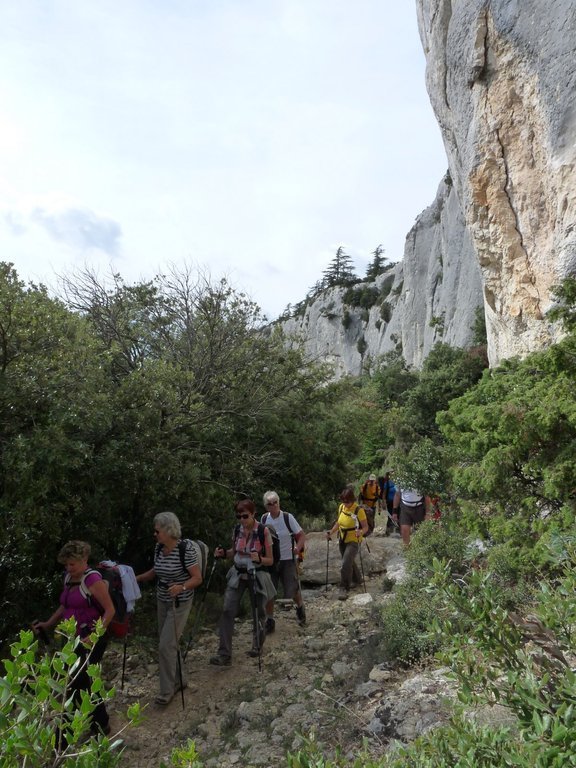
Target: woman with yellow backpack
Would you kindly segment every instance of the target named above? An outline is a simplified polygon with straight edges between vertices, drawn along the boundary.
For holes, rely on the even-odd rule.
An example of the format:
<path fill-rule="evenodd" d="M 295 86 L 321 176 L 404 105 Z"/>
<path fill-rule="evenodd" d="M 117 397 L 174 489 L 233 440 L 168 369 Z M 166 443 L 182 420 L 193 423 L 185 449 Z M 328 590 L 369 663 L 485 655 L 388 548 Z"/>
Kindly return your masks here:
<path fill-rule="evenodd" d="M 344 489 L 340 495 L 341 504 L 338 509 L 338 517 L 332 527 L 325 533 L 329 542 L 333 534 L 338 532 L 339 551 L 342 557 L 340 588 L 338 599 L 346 600 L 353 582 L 361 584 L 362 578 L 356 562 L 356 557 L 364 536 L 368 534 L 369 529 L 365 510 L 355 502 L 355 492 L 349 487 Z"/>

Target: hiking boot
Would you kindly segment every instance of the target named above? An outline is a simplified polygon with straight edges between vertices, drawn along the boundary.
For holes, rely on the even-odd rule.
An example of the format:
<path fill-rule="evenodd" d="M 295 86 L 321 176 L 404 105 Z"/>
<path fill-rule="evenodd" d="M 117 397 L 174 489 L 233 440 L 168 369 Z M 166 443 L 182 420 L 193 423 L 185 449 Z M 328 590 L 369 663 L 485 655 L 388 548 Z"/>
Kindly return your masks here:
<path fill-rule="evenodd" d="M 227 656 L 219 655 L 215 655 L 210 658 L 209 663 L 213 665 L 220 666 L 229 666 L 231 663 L 231 658 Z"/>
<path fill-rule="evenodd" d="M 348 599 L 349 595 L 349 590 L 344 588 L 340 588 L 338 595 L 338 599 L 342 601 L 344 601 Z"/>
<path fill-rule="evenodd" d="M 265 626 L 265 633 L 268 634 L 272 634 L 275 630 L 275 621 L 273 618 L 269 617 L 266 619 Z"/>
<path fill-rule="evenodd" d="M 300 605 L 302 606 L 297 606 L 296 611 L 297 616 L 299 625 L 301 626 L 305 626 L 306 622 L 306 613 L 304 605 Z"/>

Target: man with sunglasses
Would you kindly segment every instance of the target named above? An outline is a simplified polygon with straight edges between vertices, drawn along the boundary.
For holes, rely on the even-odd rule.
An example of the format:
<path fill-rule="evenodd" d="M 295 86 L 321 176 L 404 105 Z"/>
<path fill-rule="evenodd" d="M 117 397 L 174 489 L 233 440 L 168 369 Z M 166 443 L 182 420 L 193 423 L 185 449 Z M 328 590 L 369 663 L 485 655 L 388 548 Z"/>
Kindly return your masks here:
<path fill-rule="evenodd" d="M 244 592 L 250 590 L 253 610 L 256 614 L 253 629 L 252 647 L 248 655 L 254 657 L 260 656 L 265 635 L 264 627 L 265 607 L 268 601 L 274 598 L 276 592 L 269 573 L 265 569 L 273 564 L 272 541 L 270 531 L 264 526 L 257 522 L 255 517 L 256 509 L 254 502 L 250 499 L 244 499 L 235 505 L 237 523 L 235 527 L 230 548 L 216 547 L 214 554 L 216 558 L 233 558 L 233 565 L 228 572 L 223 609 L 219 625 L 219 644 L 218 653 L 210 659 L 210 663 L 219 666 L 228 666 L 231 662 L 234 624 Z"/>
<path fill-rule="evenodd" d="M 292 514 L 281 511 L 278 493 L 274 491 L 267 491 L 262 498 L 266 512 L 261 519 L 261 523 L 271 526 L 275 529 L 280 545 L 280 560 L 271 571 L 272 580 L 276 589 L 282 583 L 284 598 L 294 600 L 298 621 L 300 626 L 304 626 L 306 622 L 306 614 L 303 602 L 298 575 L 298 562 L 302 559 L 305 546 L 305 535 L 303 530 Z M 275 630 L 274 607 L 274 599 L 266 605 L 266 631 L 269 635 Z"/>

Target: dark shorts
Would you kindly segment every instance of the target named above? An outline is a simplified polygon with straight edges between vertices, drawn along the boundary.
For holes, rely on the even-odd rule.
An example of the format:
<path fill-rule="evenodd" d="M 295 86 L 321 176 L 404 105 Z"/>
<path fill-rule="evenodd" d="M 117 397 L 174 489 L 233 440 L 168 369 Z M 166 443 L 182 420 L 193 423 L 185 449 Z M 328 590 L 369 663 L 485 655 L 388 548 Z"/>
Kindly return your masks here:
<path fill-rule="evenodd" d="M 401 502 L 399 520 L 400 525 L 412 525 L 420 523 L 425 519 L 425 504 L 423 502 L 415 506 L 409 506 L 403 502 Z"/>

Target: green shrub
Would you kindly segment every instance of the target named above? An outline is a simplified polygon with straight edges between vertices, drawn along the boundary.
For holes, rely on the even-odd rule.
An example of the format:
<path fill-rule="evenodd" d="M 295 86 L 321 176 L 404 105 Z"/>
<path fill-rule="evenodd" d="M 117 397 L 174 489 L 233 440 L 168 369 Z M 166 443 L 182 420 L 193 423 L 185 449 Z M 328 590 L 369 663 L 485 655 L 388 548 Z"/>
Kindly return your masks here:
<path fill-rule="evenodd" d="M 396 588 L 394 597 L 382 606 L 380 611 L 379 646 L 386 659 L 391 661 L 396 660 L 405 665 L 410 665 L 435 652 L 439 646 L 438 638 L 431 636 L 430 629 L 436 614 L 435 601 L 423 589 L 420 579 L 408 579 Z"/>
<path fill-rule="evenodd" d="M 386 301 L 381 303 L 380 311 L 380 315 L 382 320 L 387 323 L 390 321 L 392 313 L 392 309 L 390 304 Z"/>
<path fill-rule="evenodd" d="M 373 286 L 364 286 L 360 287 L 347 289 L 343 295 L 343 301 L 344 303 L 354 307 L 359 307 L 368 310 L 377 303 L 381 295 L 379 290 Z"/>
<path fill-rule="evenodd" d="M 0 765 L 4 768 L 49 768 L 64 765 L 68 768 L 111 768 L 119 764 L 121 740 L 103 736 L 93 737 L 86 741 L 85 736 L 90 727 L 90 717 L 98 697 L 106 701 L 113 696 L 113 691 L 104 691 L 99 665 L 90 665 L 88 671 L 92 680 L 91 691 L 82 693 L 82 701 L 76 704 L 69 695 L 69 686 L 78 662 L 76 650 L 75 623 L 73 618 L 61 624 L 58 630 L 62 637 L 62 648 L 52 654 L 41 654 L 32 631 L 21 631 L 19 639 L 10 646 L 11 658 L 3 660 L 5 674 L 0 680 Z M 139 704 L 129 708 L 128 717 L 132 723 L 139 717 Z M 68 743 L 67 749 L 57 742 L 58 728 Z M 95 641 L 101 630 L 90 637 Z"/>
<path fill-rule="evenodd" d="M 346 309 L 343 314 L 342 319 L 342 324 L 345 330 L 346 330 L 351 326 L 352 322 L 352 316 L 350 312 Z"/>
<path fill-rule="evenodd" d="M 435 560 L 449 563 L 451 573 L 463 573 L 468 570 L 467 559 L 468 544 L 466 536 L 454 526 L 443 521 L 440 525 L 437 521 L 426 521 L 417 528 L 411 538 L 410 547 L 406 553 L 407 570 L 411 577 L 419 581 L 422 585 L 426 585 L 433 573 L 433 564 Z"/>

